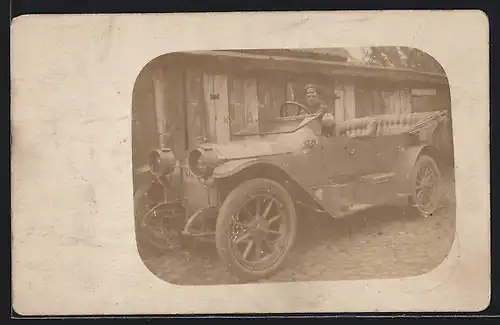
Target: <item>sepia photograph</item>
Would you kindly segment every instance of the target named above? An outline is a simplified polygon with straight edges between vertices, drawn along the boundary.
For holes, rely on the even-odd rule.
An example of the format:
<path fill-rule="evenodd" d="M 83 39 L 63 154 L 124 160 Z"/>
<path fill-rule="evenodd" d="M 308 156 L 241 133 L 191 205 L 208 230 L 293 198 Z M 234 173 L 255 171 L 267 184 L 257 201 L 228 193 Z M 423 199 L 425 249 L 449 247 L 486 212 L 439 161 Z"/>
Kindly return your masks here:
<path fill-rule="evenodd" d="M 428 54 L 416 48 L 372 46 L 349 48 L 223 50 L 165 54 L 150 61 L 139 74 L 134 86 L 132 131 L 137 245 L 143 261 L 155 275 L 173 284 L 228 284 L 252 281 L 302 281 L 400 277 L 424 274 L 433 269 L 443 261 L 451 247 L 455 233 L 454 167 L 451 101 L 448 79 L 440 64 Z"/>
<path fill-rule="evenodd" d="M 284 313 L 478 311 L 490 304 L 489 112 L 488 19 L 478 11 L 376 11 L 331 12 L 50 15 L 24 15 L 12 22 L 11 98 L 12 150 L 12 297 L 15 313 L 30 316 L 99 315 L 264 314 Z"/>

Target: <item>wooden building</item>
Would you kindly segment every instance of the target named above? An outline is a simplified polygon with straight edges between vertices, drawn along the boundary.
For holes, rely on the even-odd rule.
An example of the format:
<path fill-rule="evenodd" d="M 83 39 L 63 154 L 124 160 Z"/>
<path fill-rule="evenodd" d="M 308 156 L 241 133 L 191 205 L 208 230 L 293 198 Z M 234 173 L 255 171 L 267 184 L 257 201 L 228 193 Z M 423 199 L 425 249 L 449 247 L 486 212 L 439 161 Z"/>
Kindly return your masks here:
<path fill-rule="evenodd" d="M 311 83 L 318 85 L 320 96 L 331 109 L 338 121 L 374 114 L 401 114 L 412 112 L 450 109 L 450 97 L 448 81 L 445 75 L 407 70 L 367 66 L 353 61 L 345 54 L 308 53 L 304 51 L 278 50 L 252 50 L 246 51 L 212 51 L 168 54 L 153 60 L 143 69 L 137 79 L 133 96 L 133 161 L 136 168 L 143 166 L 147 163 L 147 152 L 160 146 L 171 147 L 179 158 L 183 158 L 188 149 L 196 145 L 205 138 L 209 141 L 232 141 L 234 133 L 240 130 L 250 121 L 258 121 L 278 116 L 280 105 L 286 100 L 304 101 L 304 85 Z"/>

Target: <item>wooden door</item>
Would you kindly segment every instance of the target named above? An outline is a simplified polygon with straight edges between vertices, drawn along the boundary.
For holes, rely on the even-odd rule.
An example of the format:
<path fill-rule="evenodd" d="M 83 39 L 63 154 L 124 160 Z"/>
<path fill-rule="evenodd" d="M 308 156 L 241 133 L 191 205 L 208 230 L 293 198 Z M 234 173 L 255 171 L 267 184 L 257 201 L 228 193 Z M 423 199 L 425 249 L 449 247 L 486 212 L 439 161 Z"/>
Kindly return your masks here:
<path fill-rule="evenodd" d="M 230 141 L 230 128 L 229 107 L 227 83 L 227 78 L 225 75 L 217 74 L 205 74 L 203 75 L 204 95 L 206 110 L 206 117 L 208 141 L 213 142 L 223 142 Z"/>
<path fill-rule="evenodd" d="M 186 113 L 187 120 L 186 124 L 188 143 L 188 148 L 193 148 L 201 143 L 203 143 L 205 138 L 209 136 L 207 128 L 207 111 L 204 99 L 203 84 L 203 75 L 200 69 L 186 69 L 186 103 L 187 115 Z"/>
<path fill-rule="evenodd" d="M 252 124 L 258 122 L 258 116 L 259 104 L 257 90 L 257 83 L 254 79 L 241 77 L 233 77 L 228 80 L 229 110 L 231 136 L 245 128 L 248 124 Z"/>
<path fill-rule="evenodd" d="M 244 79 L 236 77 L 237 78 L 229 78 L 228 83 L 229 106 L 230 126 L 231 134 L 241 131 L 245 126 L 246 122 L 245 109 Z"/>

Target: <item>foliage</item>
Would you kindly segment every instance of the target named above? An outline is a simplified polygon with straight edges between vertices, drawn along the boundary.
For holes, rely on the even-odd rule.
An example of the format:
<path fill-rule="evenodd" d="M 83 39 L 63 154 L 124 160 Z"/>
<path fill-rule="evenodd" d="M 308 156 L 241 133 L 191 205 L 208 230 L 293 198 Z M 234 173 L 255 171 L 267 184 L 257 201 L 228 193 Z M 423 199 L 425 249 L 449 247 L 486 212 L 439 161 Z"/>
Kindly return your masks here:
<path fill-rule="evenodd" d="M 437 73 L 444 73 L 444 71 L 440 64 L 430 55 L 418 49 L 406 47 L 385 46 L 381 46 L 377 47 L 364 47 L 364 62 L 371 65 L 378 65 L 386 67 L 402 68 Z"/>

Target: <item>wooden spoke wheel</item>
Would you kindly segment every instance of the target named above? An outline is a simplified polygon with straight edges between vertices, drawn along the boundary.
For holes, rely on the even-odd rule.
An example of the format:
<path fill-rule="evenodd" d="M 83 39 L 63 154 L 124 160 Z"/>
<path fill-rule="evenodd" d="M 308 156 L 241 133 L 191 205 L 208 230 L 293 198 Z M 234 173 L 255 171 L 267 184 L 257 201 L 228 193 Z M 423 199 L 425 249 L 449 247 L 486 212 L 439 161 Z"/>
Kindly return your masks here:
<path fill-rule="evenodd" d="M 181 233 L 184 222 L 184 209 L 177 203 L 160 203 L 151 209 L 139 219 L 137 223 L 138 241 L 140 245 L 149 250 L 161 251 L 169 249 L 179 248 L 181 244 Z"/>
<path fill-rule="evenodd" d="M 281 266 L 284 260 L 294 243 L 297 231 L 295 206 L 289 194 L 279 183 L 268 179 L 253 179 L 243 183 L 231 192 L 224 202 L 219 212 L 216 227 L 216 244 L 219 254 L 232 272 L 242 279 L 250 281 L 268 277 L 275 273 Z"/>
<path fill-rule="evenodd" d="M 421 155 L 418 159 L 413 171 L 411 180 L 412 182 L 412 187 L 411 206 L 418 213 L 423 216 L 428 216 L 433 214 L 437 210 L 441 196 L 441 177 L 439 169 L 435 161 L 429 156 L 425 155 Z"/>

